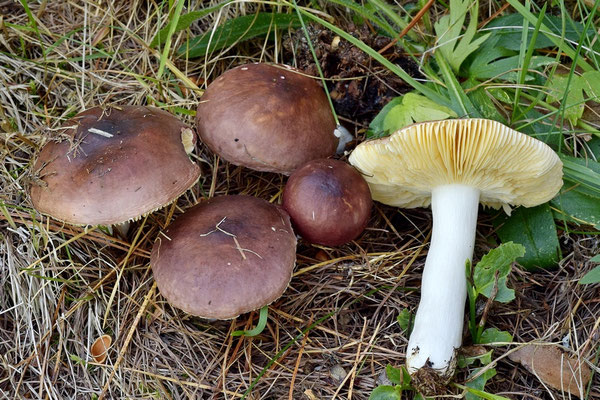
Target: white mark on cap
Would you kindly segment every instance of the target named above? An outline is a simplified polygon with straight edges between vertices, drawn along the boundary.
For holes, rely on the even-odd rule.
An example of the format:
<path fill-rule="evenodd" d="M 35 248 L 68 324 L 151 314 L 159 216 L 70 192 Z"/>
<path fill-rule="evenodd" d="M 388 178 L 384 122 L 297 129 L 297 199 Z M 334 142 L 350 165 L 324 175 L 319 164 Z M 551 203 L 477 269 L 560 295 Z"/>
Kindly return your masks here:
<path fill-rule="evenodd" d="M 284 76 L 280 76 L 281 79 L 285 79 L 285 77 Z"/>
<path fill-rule="evenodd" d="M 249 69 L 247 68 L 249 67 L 242 67 L 241 70 L 245 70 L 244 71 Z"/>
<path fill-rule="evenodd" d="M 89 127 L 88 132 L 92 133 L 97 134 L 104 137 L 111 138 L 113 137 L 113 134 L 110 133 L 96 128 L 90 128 Z"/>
<path fill-rule="evenodd" d="M 276 229 L 275 227 L 271 227 L 272 231 L 274 231 L 275 233 Z"/>

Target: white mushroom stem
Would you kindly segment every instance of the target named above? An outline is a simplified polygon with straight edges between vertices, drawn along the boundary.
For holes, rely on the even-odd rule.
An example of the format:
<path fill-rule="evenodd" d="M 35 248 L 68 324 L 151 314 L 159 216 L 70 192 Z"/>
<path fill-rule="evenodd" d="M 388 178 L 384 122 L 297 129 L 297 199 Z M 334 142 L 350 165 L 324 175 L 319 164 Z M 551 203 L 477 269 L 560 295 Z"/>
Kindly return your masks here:
<path fill-rule="evenodd" d="M 433 216 L 433 229 L 431 242 L 422 277 L 421 298 L 407 350 L 407 368 L 411 374 L 424 367 L 432 368 L 440 375 L 447 377 L 453 374 L 455 366 L 455 350 L 461 346 L 466 295 L 466 284 L 465 263 L 472 258 L 475 237 L 480 191 L 472 186 L 454 184 L 435 187 L 432 192 L 431 205 Z"/>
<path fill-rule="evenodd" d="M 336 154 L 340 155 L 344 153 L 347 143 L 351 142 L 354 138 L 352 134 L 342 125 L 337 125 L 334 131 L 334 135 L 339 138 L 338 145 L 336 150 Z"/>

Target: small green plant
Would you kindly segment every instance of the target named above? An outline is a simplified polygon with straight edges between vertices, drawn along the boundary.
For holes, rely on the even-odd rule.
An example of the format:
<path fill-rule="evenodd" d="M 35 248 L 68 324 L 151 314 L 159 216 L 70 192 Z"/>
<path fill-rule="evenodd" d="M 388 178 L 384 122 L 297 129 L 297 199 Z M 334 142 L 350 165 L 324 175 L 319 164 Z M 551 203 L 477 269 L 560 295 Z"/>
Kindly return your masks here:
<path fill-rule="evenodd" d="M 242 336 L 253 337 L 259 335 L 265 329 L 268 318 L 268 306 L 265 306 L 260 309 L 259 315 L 259 319 L 255 328 L 248 330 L 237 330 L 231 333 L 232 336 Z"/>
<path fill-rule="evenodd" d="M 407 309 L 403 309 L 399 314 L 397 317 L 397 321 L 402 330 L 406 332 L 409 336 L 412 329 L 414 321 L 414 315 Z"/>
<path fill-rule="evenodd" d="M 580 279 L 579 284 L 589 284 L 600 283 L 600 266 L 596 266 L 596 267 L 587 273 Z M 600 254 L 591 258 L 590 261 L 596 263 L 600 263 Z"/>
<path fill-rule="evenodd" d="M 473 268 L 470 262 L 466 262 L 466 271 L 468 284 L 467 288 L 469 307 L 469 328 L 474 344 L 487 344 L 495 342 L 511 341 L 512 337 L 505 332 L 501 332 L 493 328 L 484 331 L 485 324 L 489 307 L 492 301 L 507 303 L 515 299 L 514 290 L 506 287 L 507 277 L 511 270 L 512 263 L 518 258 L 524 256 L 526 250 L 522 245 L 509 242 L 503 244 L 496 248 L 489 251 Z M 476 322 L 476 301 L 481 294 L 488 299 L 482 316 L 479 322 Z"/>
<path fill-rule="evenodd" d="M 388 379 L 393 385 L 381 385 L 374 389 L 369 398 L 369 400 L 400 400 L 402 397 L 402 393 L 406 391 L 416 391 L 411 385 L 411 377 L 405 367 L 396 368 L 391 365 L 387 365 L 386 370 L 386 375 Z M 416 394 L 414 398 L 415 399 L 425 400 L 421 394 Z"/>
<path fill-rule="evenodd" d="M 477 30 L 477 22 L 479 5 L 479 1 L 461 0 L 450 0 L 449 9 L 449 14 L 442 17 L 434 24 L 438 42 L 439 50 L 455 72 L 458 72 L 462 64 L 469 55 L 478 49 L 481 44 L 488 38 L 490 34 L 481 35 L 476 38 Z M 463 33 L 463 25 L 468 13 L 469 15 L 469 22 Z"/>

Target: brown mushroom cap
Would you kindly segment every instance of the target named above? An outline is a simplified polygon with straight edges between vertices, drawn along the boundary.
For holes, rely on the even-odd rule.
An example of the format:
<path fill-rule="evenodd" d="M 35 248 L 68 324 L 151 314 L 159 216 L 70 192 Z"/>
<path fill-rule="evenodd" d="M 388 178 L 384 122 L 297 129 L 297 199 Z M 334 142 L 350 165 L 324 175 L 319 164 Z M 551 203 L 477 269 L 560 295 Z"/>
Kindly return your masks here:
<path fill-rule="evenodd" d="M 107 108 L 94 107 L 79 114 L 64 124 L 64 129 L 57 137 L 63 141 L 54 141 L 47 143 L 38 155 L 33 170 L 38 179 L 31 185 L 30 194 L 34 207 L 42 213 L 75 225 L 111 225 L 134 219 L 169 204 L 194 184 L 200 175 L 200 168 L 188 158 L 185 147 L 193 142 L 195 136 L 189 128 L 172 115 L 157 108 L 137 106 L 124 106 Z"/>
<path fill-rule="evenodd" d="M 296 239 L 291 226 L 289 216 L 279 207 L 259 198 L 239 195 L 216 197 L 192 207 L 171 224 L 155 243 L 151 255 L 152 270 L 160 291 L 170 304 L 191 314 L 207 318 L 229 319 L 269 304 L 281 296 L 290 281 L 296 258 Z"/>
<path fill-rule="evenodd" d="M 335 153 L 339 139 L 334 135 L 336 124 L 323 88 L 313 79 L 290 67 L 256 63 L 240 66 L 226 72 L 209 85 L 202 97 L 197 110 L 197 127 L 199 136 L 214 152 L 231 163 L 257 170 L 288 174 L 309 160 L 330 157 Z"/>
<path fill-rule="evenodd" d="M 293 173 L 286 184 L 283 194 L 283 207 L 289 213 L 295 228 L 298 233 L 309 242 L 332 246 L 340 245 L 354 239 L 362 233 L 370 217 L 372 202 L 368 185 L 362 176 L 351 166 L 341 161 L 329 159 L 311 160 Z"/>

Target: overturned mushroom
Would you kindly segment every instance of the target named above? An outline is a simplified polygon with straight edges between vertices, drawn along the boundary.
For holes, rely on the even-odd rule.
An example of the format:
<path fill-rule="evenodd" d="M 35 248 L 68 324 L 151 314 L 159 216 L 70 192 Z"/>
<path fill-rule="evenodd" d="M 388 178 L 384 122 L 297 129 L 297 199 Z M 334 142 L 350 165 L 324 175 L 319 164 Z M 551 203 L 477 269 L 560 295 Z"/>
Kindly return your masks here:
<path fill-rule="evenodd" d="M 562 185 L 562 163 L 552 149 L 542 142 L 513 130 L 495 121 L 479 119 L 460 119 L 422 123 L 408 126 L 388 137 L 359 144 L 350 157 L 350 162 L 363 173 L 371 189 L 373 199 L 386 204 L 409 208 L 431 206 L 433 214 L 433 233 L 422 277 L 421 298 L 407 350 L 407 365 L 410 373 L 433 371 L 443 377 L 449 377 L 454 373 L 455 351 L 461 345 L 466 291 L 465 262 L 472 259 L 479 202 L 495 208 L 517 204 L 529 207 L 544 203 L 554 197 Z"/>
<path fill-rule="evenodd" d="M 200 174 L 200 169 L 187 155 L 193 148 L 195 137 L 193 131 L 171 114 L 156 108 L 139 106 L 106 107 L 95 107 L 82 112 L 65 123 L 56 140 L 46 144 L 39 154 L 33 168 L 35 179 L 30 188 L 30 197 L 35 208 L 42 213 L 74 225 L 112 225 L 138 218 L 172 202 L 195 183 Z"/>
<path fill-rule="evenodd" d="M 283 209 L 259 198 L 239 195 L 216 197 L 196 205 L 177 218 L 156 241 L 152 250 L 150 263 L 160 292 L 170 304 L 191 314 L 207 318 L 229 319 L 269 304 L 281 296 L 290 281 L 296 258 L 296 238 L 292 230 L 289 217 Z"/>
<path fill-rule="evenodd" d="M 290 67 L 256 63 L 241 66 L 227 71 L 210 84 L 203 95 L 197 109 L 197 129 L 200 137 L 214 152 L 231 163 L 257 170 L 288 174 L 309 160 L 329 157 L 335 154 L 339 138 L 348 141 L 342 130 L 336 131 L 336 123 L 323 88 L 313 79 Z"/>

